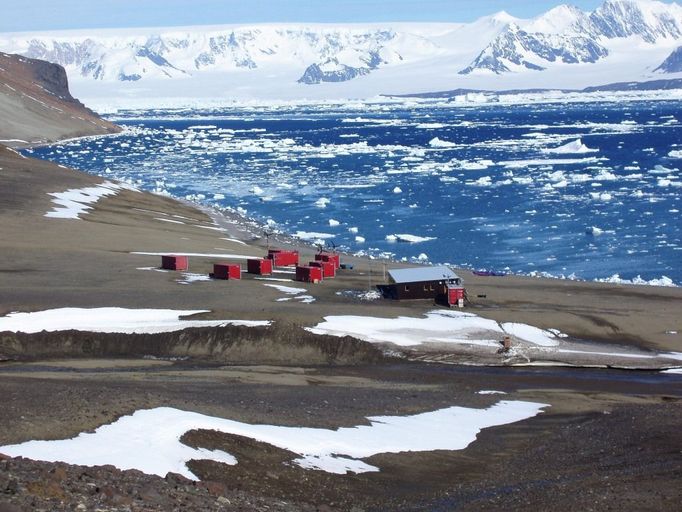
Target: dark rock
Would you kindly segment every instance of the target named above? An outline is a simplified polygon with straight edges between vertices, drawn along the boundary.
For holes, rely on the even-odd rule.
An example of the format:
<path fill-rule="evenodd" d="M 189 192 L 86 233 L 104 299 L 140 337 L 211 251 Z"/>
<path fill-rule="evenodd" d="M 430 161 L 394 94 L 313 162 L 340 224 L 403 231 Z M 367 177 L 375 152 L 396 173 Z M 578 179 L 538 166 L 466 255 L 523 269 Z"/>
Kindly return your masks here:
<path fill-rule="evenodd" d="M 664 73 L 677 73 L 682 72 L 682 45 L 675 50 L 664 60 L 662 64 L 655 69 L 655 71 L 660 71 Z"/>

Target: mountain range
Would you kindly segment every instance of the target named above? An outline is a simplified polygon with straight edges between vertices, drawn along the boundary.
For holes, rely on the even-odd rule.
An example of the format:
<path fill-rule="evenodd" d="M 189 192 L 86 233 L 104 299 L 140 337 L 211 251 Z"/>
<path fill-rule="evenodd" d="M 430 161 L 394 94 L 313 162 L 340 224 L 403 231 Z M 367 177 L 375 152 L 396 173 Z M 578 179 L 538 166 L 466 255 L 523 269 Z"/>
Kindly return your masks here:
<path fill-rule="evenodd" d="M 617 81 L 639 81 L 682 77 L 682 7 L 676 3 L 665 3 L 654 0 L 608 0 L 591 13 L 563 4 L 533 19 L 519 19 L 502 12 L 468 23 L 411 23 L 348 25 L 282 25 L 224 26 L 148 29 L 117 29 L 44 33 L 0 33 L 0 50 L 58 63 L 66 68 L 75 91 L 84 98 L 101 97 L 136 99 L 149 97 L 282 98 L 366 97 L 378 94 L 398 94 L 459 88 L 518 89 L 533 87 L 556 88 L 579 88 Z"/>

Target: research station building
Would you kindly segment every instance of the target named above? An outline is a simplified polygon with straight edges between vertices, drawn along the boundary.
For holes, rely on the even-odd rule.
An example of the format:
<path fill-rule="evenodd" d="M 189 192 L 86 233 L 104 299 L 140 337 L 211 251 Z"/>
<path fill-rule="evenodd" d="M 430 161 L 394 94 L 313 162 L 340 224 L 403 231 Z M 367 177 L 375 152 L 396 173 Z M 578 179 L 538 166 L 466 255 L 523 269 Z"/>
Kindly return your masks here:
<path fill-rule="evenodd" d="M 462 279 L 447 266 L 423 266 L 414 268 L 394 269 L 388 271 L 388 284 L 379 285 L 378 288 L 384 298 L 399 300 L 422 299 L 432 299 L 439 301 L 448 302 L 448 288 L 454 286 L 461 287 Z"/>

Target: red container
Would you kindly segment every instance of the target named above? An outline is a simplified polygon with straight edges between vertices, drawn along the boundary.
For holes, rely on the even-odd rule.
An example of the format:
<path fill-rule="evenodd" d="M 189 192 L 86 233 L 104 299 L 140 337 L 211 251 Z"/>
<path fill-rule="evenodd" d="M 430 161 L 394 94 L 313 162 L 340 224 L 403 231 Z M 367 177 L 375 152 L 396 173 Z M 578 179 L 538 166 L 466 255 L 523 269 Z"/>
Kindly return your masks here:
<path fill-rule="evenodd" d="M 188 256 L 168 255 L 163 255 L 162 258 L 162 263 L 161 267 L 168 270 L 185 271 L 189 270 L 189 260 Z"/>
<path fill-rule="evenodd" d="M 465 289 L 462 287 L 452 286 L 448 286 L 447 291 L 448 289 L 448 305 L 452 306 L 455 305 L 462 307 L 465 293 Z"/>
<path fill-rule="evenodd" d="M 291 250 L 273 249 L 269 249 L 267 258 L 273 260 L 274 266 L 297 266 L 299 262 L 299 255 L 298 251 Z"/>
<path fill-rule="evenodd" d="M 315 261 L 333 261 L 336 269 L 340 268 L 340 255 L 333 253 L 322 252 L 315 255 Z"/>
<path fill-rule="evenodd" d="M 218 279 L 241 279 L 241 268 L 239 264 L 218 263 L 220 264 L 214 264 L 214 269 L 212 277 Z"/>
<path fill-rule="evenodd" d="M 323 270 L 321 267 L 307 266 L 296 266 L 296 281 L 308 282 L 315 283 L 321 282 L 323 278 Z"/>
<path fill-rule="evenodd" d="M 328 261 L 318 261 L 310 262 L 308 266 L 322 268 L 323 272 L 323 278 L 334 278 L 336 274 L 336 268 L 335 263 L 332 259 Z"/>
<path fill-rule="evenodd" d="M 273 260 L 269 259 L 248 259 L 247 262 L 247 272 L 249 273 L 261 275 L 272 275 L 272 266 Z"/>

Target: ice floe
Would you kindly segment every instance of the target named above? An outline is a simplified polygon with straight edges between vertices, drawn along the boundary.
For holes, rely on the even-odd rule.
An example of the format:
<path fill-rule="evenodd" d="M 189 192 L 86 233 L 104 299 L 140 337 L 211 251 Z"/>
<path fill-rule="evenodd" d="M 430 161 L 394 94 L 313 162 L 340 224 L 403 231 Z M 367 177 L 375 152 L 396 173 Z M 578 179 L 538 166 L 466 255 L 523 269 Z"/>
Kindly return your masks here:
<path fill-rule="evenodd" d="M 534 417 L 550 405 L 526 401 L 502 400 L 487 408 L 481 409 L 455 406 L 408 416 L 367 416 L 369 424 L 331 429 L 252 424 L 166 407 L 141 410 L 98 428 L 93 432 L 84 432 L 71 439 L 46 441 L 39 440 L 0 447 L 2 453 L 15 457 L 22 456 L 30 459 L 89 466 L 112 465 L 123 470 L 133 469 L 163 477 L 171 471 L 196 481 L 197 477 L 185 464 L 191 460 L 209 460 L 232 465 L 239 463 L 235 457 L 223 451 L 192 448 L 180 442 L 180 438 L 189 431 L 201 429 L 246 437 L 293 452 L 298 455 L 292 462 L 302 468 L 340 474 L 379 471 L 377 467 L 362 460 L 380 453 L 397 453 L 463 449 L 475 441 L 478 433 L 485 428 L 513 423 Z"/>
<path fill-rule="evenodd" d="M 94 332 L 136 334 L 144 333 L 149 334 L 179 331 L 188 328 L 213 327 L 231 325 L 256 327 L 269 325 L 270 321 L 234 320 L 185 320 L 180 317 L 209 312 L 205 310 L 136 309 L 112 307 L 100 308 L 62 308 L 32 312 L 14 312 L 0 318 L 0 331 L 35 333 L 45 330 L 49 332 L 71 330 Z"/>
<path fill-rule="evenodd" d="M 394 234 L 392 235 L 387 235 L 385 240 L 392 241 L 396 241 L 410 243 L 419 243 L 437 239 L 434 237 L 426 237 L 409 234 Z"/>
<path fill-rule="evenodd" d="M 433 148 L 453 148 L 457 146 L 458 145 L 454 143 L 449 141 L 442 140 L 437 137 L 435 137 L 429 141 L 429 146 Z"/>
<path fill-rule="evenodd" d="M 600 151 L 599 150 L 590 148 L 583 143 L 581 139 L 577 139 L 558 147 L 543 149 L 542 152 L 552 154 L 577 154 L 592 153 Z"/>

